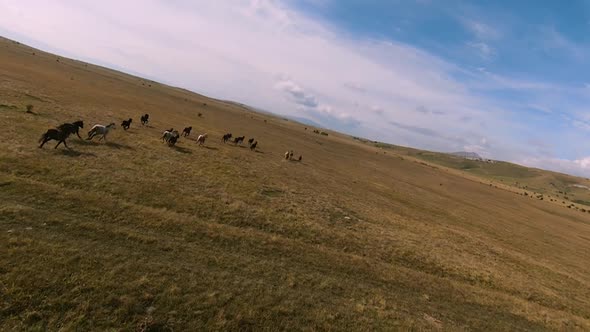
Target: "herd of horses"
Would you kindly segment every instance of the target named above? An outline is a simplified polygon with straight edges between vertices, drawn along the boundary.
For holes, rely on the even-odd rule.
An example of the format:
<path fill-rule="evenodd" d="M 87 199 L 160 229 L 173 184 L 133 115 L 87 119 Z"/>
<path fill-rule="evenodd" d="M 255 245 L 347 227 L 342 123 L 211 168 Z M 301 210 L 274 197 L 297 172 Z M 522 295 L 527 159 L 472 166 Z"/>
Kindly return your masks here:
<path fill-rule="evenodd" d="M 70 135 L 75 134 L 81 139 L 79 132 L 80 129 L 84 128 L 84 124 L 82 120 L 71 123 L 64 123 L 56 128 L 47 130 L 39 140 L 39 148 L 41 148 L 48 142 L 52 140 L 58 141 L 55 150 L 62 142 L 65 147 L 69 149 L 67 145 L 66 140 Z M 107 125 L 95 124 L 88 133 L 87 140 L 91 140 L 95 137 L 99 137 L 99 141 L 107 138 L 108 133 L 117 127 L 114 122 Z M 164 131 L 161 139 L 170 146 L 174 146 L 178 141 L 181 136 L 177 130 L 171 128 Z M 232 141 L 235 145 L 239 144 L 241 145 L 245 139 L 245 136 L 236 137 L 232 140 L 232 133 L 223 134 L 222 142 Z M 204 145 L 208 134 L 206 133 L 198 136 L 196 142 L 200 145 Z M 132 118 L 122 121 L 121 126 L 124 130 L 128 130 L 132 122 Z M 258 145 L 254 138 L 250 138 L 248 142 L 250 149 L 255 151 Z M 140 119 L 142 125 L 147 125 L 149 121 L 149 114 L 143 114 Z M 192 126 L 184 128 L 182 132 L 182 136 L 187 137 L 191 134 Z"/>

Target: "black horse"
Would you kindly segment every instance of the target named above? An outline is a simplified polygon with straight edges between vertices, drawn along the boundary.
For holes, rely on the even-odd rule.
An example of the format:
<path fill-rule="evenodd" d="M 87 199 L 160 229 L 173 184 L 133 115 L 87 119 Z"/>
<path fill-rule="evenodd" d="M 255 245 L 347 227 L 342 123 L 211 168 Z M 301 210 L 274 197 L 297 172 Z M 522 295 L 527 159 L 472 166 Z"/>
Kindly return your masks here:
<path fill-rule="evenodd" d="M 132 122 L 132 119 L 130 118 L 127 120 L 122 121 L 121 126 L 124 130 L 125 130 L 129 129 Z"/>
<path fill-rule="evenodd" d="M 248 140 L 248 144 L 251 145 L 252 145 L 253 141 L 254 143 L 254 138 L 251 138 Z"/>
<path fill-rule="evenodd" d="M 179 137 L 177 136 L 171 136 L 168 140 L 168 142 L 167 140 L 169 146 L 174 146 L 177 142 Z"/>
<path fill-rule="evenodd" d="M 234 144 L 237 145 L 238 143 L 241 144 L 245 138 L 245 136 L 240 136 L 242 137 L 236 137 L 234 140 Z"/>
<path fill-rule="evenodd" d="M 230 138 L 231 140 L 232 135 L 231 133 L 228 133 L 224 135 L 223 136 L 222 140 L 225 144 Z"/>
<path fill-rule="evenodd" d="M 44 134 L 43 134 L 39 140 L 40 145 L 39 148 L 43 148 L 44 144 L 51 140 L 57 140 L 58 144 L 54 147 L 56 148 L 62 143 L 69 149 L 67 145 L 66 140 L 71 134 L 75 134 L 81 139 L 79 133 L 79 129 L 84 127 L 83 121 L 77 121 L 73 123 L 66 123 L 59 126 L 55 129 L 50 129 Z"/>
<path fill-rule="evenodd" d="M 71 133 L 75 133 L 81 140 L 82 138 L 79 134 L 79 130 L 80 128 L 84 128 L 84 124 L 82 120 L 81 120 L 71 123 L 65 123 L 56 128 L 62 131 L 68 131 Z"/>
<path fill-rule="evenodd" d="M 145 114 L 140 117 L 140 118 L 142 125 L 146 125 L 148 123 L 149 119 L 149 114 Z"/>
<path fill-rule="evenodd" d="M 254 143 L 250 145 L 250 149 L 253 151 L 255 151 L 256 148 L 258 143 L 256 140 Z"/>
<path fill-rule="evenodd" d="M 192 126 L 191 126 L 184 128 L 182 135 L 185 137 L 190 135 L 190 134 L 192 130 Z"/>

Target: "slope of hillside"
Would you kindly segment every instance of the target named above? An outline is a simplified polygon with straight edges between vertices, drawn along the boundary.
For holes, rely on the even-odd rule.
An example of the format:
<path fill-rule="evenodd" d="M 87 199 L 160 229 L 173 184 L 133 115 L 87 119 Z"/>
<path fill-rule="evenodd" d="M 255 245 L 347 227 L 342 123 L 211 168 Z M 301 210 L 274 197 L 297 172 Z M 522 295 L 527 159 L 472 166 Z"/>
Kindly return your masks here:
<path fill-rule="evenodd" d="M 341 134 L 318 135 L 295 122 L 252 112 L 235 105 L 77 61 L 61 58 L 0 38 L 0 220 L 0 330 L 56 329 L 225 330 L 390 330 L 394 329 L 495 330 L 590 330 L 590 215 L 499 189 L 442 168 L 420 163 L 409 155 L 364 144 Z M 134 120 L 130 130 L 115 129 L 106 143 L 69 138 L 70 149 L 53 149 L 54 142 L 39 150 L 36 141 L 44 131 L 59 124 L 84 119 L 86 132 L 93 123 L 119 122 L 131 116 Z M 193 135 L 170 148 L 160 141 L 161 132 L 168 127 L 181 128 L 193 125 Z M 219 141 L 225 132 L 257 138 L 259 151 Z M 291 149 L 303 156 L 303 162 L 284 161 L 283 152 Z M 209 133 L 205 147 L 196 146 L 194 135 Z M 139 125 L 139 114 L 150 113 L 150 126 Z M 33 115 L 24 111 L 27 104 L 34 104 Z"/>
<path fill-rule="evenodd" d="M 474 176 L 488 182 L 522 193 L 527 192 L 532 195 L 541 195 L 559 202 L 566 207 L 572 204 L 580 209 L 587 209 L 590 204 L 590 180 L 588 179 L 550 171 L 526 167 L 507 162 L 499 161 L 470 160 L 461 156 L 437 152 L 425 151 L 383 143 L 378 143 L 362 140 L 365 144 L 373 146 L 405 156 L 417 159 L 435 165 L 459 171 L 466 175 Z"/>

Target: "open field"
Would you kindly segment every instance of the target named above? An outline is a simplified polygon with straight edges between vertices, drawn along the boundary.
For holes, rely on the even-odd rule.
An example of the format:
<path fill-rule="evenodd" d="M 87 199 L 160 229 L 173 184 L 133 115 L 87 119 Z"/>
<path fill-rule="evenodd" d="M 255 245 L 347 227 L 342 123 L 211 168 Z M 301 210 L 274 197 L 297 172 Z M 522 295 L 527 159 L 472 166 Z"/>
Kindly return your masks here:
<path fill-rule="evenodd" d="M 371 141 L 356 137 L 355 139 L 364 143 L 412 160 L 449 171 L 464 177 L 523 195 L 526 193 L 530 197 L 543 199 L 565 207 L 576 209 L 590 213 L 590 179 L 583 178 L 555 172 L 526 167 L 507 162 L 499 161 L 488 162 L 468 159 L 444 153 L 427 151 L 384 143 Z"/>
<path fill-rule="evenodd" d="M 502 189 L 502 180 L 473 176 L 453 169 L 419 161 L 414 156 L 360 142 L 342 134 L 316 135 L 302 124 L 251 112 L 235 104 L 213 100 L 193 93 L 36 50 L 0 38 L 0 307 L 0 330 L 281 330 L 430 330 L 590 330 L 590 214 Z M 134 121 L 129 132 L 117 127 L 106 143 L 69 138 L 70 149 L 53 149 L 55 141 L 38 150 L 36 141 L 43 132 L 62 123 L 83 119 L 86 125 L 83 134 L 95 123 L 119 122 L 132 116 Z M 193 134 L 172 149 L 160 141 L 161 131 L 171 127 L 179 129 L 192 124 Z M 225 132 L 257 138 L 259 151 L 219 142 Z M 290 148 L 304 157 L 302 163 L 284 160 L 283 153 Z M 196 134 L 209 133 L 205 148 L 195 144 Z M 138 116 L 150 113 L 150 125 L 142 128 Z M 34 105 L 33 114 L 24 112 L 26 104 Z"/>

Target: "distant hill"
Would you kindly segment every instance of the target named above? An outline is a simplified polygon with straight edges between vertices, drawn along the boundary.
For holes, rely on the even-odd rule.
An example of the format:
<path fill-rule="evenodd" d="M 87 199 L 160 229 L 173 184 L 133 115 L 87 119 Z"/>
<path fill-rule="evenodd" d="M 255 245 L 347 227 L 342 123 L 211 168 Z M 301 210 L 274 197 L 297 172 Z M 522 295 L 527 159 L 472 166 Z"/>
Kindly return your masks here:
<path fill-rule="evenodd" d="M 388 149 L 398 154 L 412 157 L 426 162 L 461 171 L 478 177 L 484 180 L 492 180 L 519 189 L 526 190 L 536 193 L 548 195 L 552 195 L 554 199 L 564 202 L 571 202 L 590 206 L 590 191 L 586 187 L 590 188 L 590 180 L 566 174 L 524 166 L 502 161 L 489 161 L 482 158 L 476 153 L 468 152 L 445 153 L 421 150 L 378 142 L 371 144 L 377 147 Z"/>
<path fill-rule="evenodd" d="M 483 158 L 476 153 L 474 152 L 454 152 L 449 154 L 452 155 L 465 158 L 468 159 L 478 159 L 476 160 L 483 159 Z"/>
<path fill-rule="evenodd" d="M 286 117 L 294 121 L 311 126 L 317 127 L 319 128 L 323 128 L 324 126 L 320 124 L 319 123 L 307 118 L 301 117 L 291 116 Z"/>

